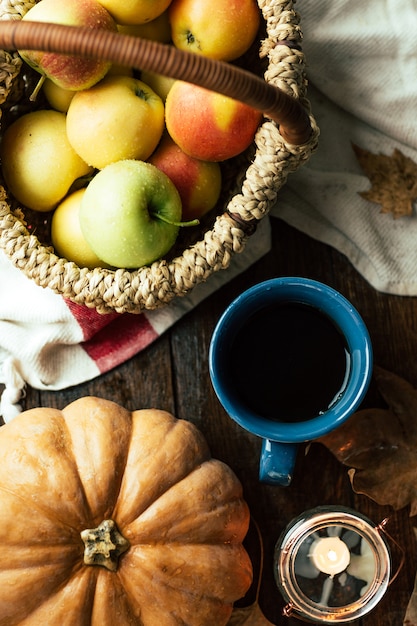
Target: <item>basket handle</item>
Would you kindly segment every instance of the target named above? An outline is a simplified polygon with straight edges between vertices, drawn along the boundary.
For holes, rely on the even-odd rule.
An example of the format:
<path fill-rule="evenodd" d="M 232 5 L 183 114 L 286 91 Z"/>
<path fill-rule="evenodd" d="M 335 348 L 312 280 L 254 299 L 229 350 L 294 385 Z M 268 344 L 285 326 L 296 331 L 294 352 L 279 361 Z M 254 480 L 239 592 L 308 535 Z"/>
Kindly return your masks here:
<path fill-rule="evenodd" d="M 118 33 L 57 24 L 13 20 L 0 22 L 0 48 L 7 50 L 40 50 L 107 60 L 115 63 L 169 76 L 176 79 L 187 81 L 241 101 L 261 111 L 279 125 L 281 137 L 290 144 L 299 145 L 308 143 L 312 130 L 309 116 L 306 110 L 298 100 L 252 73 L 229 63 L 218 61 L 165 44 Z"/>

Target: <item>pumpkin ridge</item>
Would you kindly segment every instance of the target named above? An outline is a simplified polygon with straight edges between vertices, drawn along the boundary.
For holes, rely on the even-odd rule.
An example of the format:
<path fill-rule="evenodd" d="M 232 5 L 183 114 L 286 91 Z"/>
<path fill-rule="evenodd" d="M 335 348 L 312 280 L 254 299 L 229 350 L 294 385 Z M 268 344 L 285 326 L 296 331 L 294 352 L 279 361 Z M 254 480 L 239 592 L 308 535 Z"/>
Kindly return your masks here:
<path fill-rule="evenodd" d="M 87 626 L 103 626 L 104 623 L 109 626 L 109 606 L 113 612 L 116 605 L 117 622 L 112 620 L 110 626 L 145 626 L 140 618 L 140 609 L 137 608 L 134 596 L 127 592 L 117 572 L 110 572 L 102 568 L 96 567 L 97 573 L 94 600 L 91 621 Z"/>
<path fill-rule="evenodd" d="M 226 545 L 238 544 L 242 542 L 247 533 L 249 522 L 249 510 L 242 498 L 237 497 L 227 503 L 222 504 L 205 512 L 203 521 L 199 523 L 199 513 L 183 518 L 182 523 L 178 522 L 173 534 L 170 534 L 171 527 L 163 539 L 159 538 L 154 541 L 150 541 L 148 529 L 143 531 L 140 527 L 141 521 L 141 516 L 124 528 L 124 534 L 132 544 L 150 544 L 155 545 L 183 543 L 196 544 Z M 193 528 L 197 527 L 200 535 L 200 541 L 195 541 L 195 537 L 189 536 Z M 221 528 L 214 525 L 218 518 L 223 520 Z M 215 527 L 208 532 L 204 529 L 211 526 Z M 152 505 L 150 508 L 153 514 Z M 139 528 L 135 528 L 136 524 Z"/>
<path fill-rule="evenodd" d="M 16 496 L 30 499 L 31 506 L 36 508 L 49 520 L 55 520 L 62 525 L 76 530 L 78 524 L 83 522 L 88 509 L 74 457 L 71 439 L 62 412 L 57 409 L 47 409 L 39 407 L 27 411 L 21 414 L 22 419 L 18 421 L 14 420 L 2 427 L 1 450 L 5 466 L 14 469 L 21 481 L 23 476 L 30 476 L 30 490 L 24 482 L 16 485 L 20 492 L 12 491 Z M 64 507 L 61 498 L 63 488 L 70 488 L 72 493 L 77 494 L 77 499 L 66 498 Z M 13 476 L 6 474 L 2 482 L 2 487 L 12 484 Z M 74 521 L 70 525 L 67 521 L 69 517 Z M 38 444 L 42 440 L 42 447 Z"/>
<path fill-rule="evenodd" d="M 213 622 L 221 624 L 226 624 L 233 608 L 233 603 L 245 594 L 252 581 L 252 568 L 250 560 L 245 549 L 241 546 L 218 545 L 217 553 L 229 556 L 225 568 L 221 568 L 221 573 L 217 581 L 217 588 L 213 587 L 213 580 L 219 573 L 219 569 L 212 564 L 211 575 L 204 585 L 206 573 L 201 571 L 196 573 L 192 572 L 192 582 L 190 587 L 184 585 L 184 580 L 180 573 L 177 581 L 175 569 L 171 574 L 164 570 L 160 572 L 153 562 L 150 566 L 148 559 L 149 554 L 144 554 L 140 560 L 148 567 L 134 566 L 135 546 L 132 547 L 130 553 L 126 553 L 126 565 L 120 568 L 118 575 L 125 591 L 130 597 L 134 596 L 137 604 L 147 608 L 153 604 L 154 588 L 158 589 L 160 604 L 164 604 L 165 598 L 169 598 L 170 614 L 180 621 L 174 622 L 179 625 L 196 626 L 213 626 Z M 207 558 L 213 547 L 208 544 L 206 551 L 203 544 L 187 545 L 187 551 L 190 556 L 195 548 L 201 548 Z M 152 609 L 150 615 L 144 619 L 143 624 L 157 623 Z M 169 553 L 172 547 L 174 551 L 185 546 L 179 543 L 166 545 Z M 137 583 L 139 579 L 132 577 L 132 568 L 140 572 L 141 585 Z M 195 606 L 199 606 L 199 621 L 196 621 Z M 181 612 L 176 611 L 171 607 L 181 607 Z M 153 549 L 153 546 L 146 546 L 145 553 L 149 549 Z M 136 595 L 128 590 L 135 589 Z M 230 560 L 233 560 L 233 566 L 230 568 Z M 188 620 L 183 621 L 186 612 Z M 142 550 L 139 545 L 136 551 Z M 195 584 L 195 591 L 191 588 Z M 149 617 L 154 619 L 148 622 Z M 228 590 L 226 582 L 230 585 Z M 185 561 L 184 566 L 189 564 Z"/>
<path fill-rule="evenodd" d="M 98 572 L 93 570 L 93 568 L 85 568 L 81 562 L 69 574 L 66 580 L 62 580 L 49 597 L 46 598 L 40 605 L 34 606 L 30 612 L 26 617 L 24 623 L 30 626 L 37 626 L 50 623 L 49 620 L 52 613 L 50 606 L 52 605 L 53 609 L 53 622 L 54 626 L 63 623 L 68 624 L 68 608 L 77 611 L 77 621 L 70 622 L 79 626 L 88 626 L 92 625 L 91 618 L 93 612 L 95 591 L 97 587 Z M 74 588 L 74 583 L 81 581 L 87 580 L 88 593 L 83 593 L 79 586 Z M 12 624 L 4 624 L 4 626 L 20 626 L 21 620 Z M 79 594 L 82 598 L 77 598 Z"/>
<path fill-rule="evenodd" d="M 143 434 L 142 429 L 145 420 L 154 420 L 146 426 L 158 430 L 162 425 L 164 429 L 163 438 L 159 442 L 162 448 L 170 451 L 169 463 L 156 463 L 155 459 L 159 460 L 158 453 L 159 448 L 155 445 L 152 452 L 148 451 L 148 456 L 141 454 L 134 458 L 134 464 L 128 454 L 125 476 L 120 487 L 118 500 L 111 516 L 121 529 L 131 525 L 178 482 L 183 481 L 198 467 L 211 459 L 211 454 L 206 441 L 202 434 L 192 422 L 176 418 L 167 411 L 156 409 L 143 409 L 132 412 L 132 436 L 135 445 L 130 447 L 141 447 Z M 125 484 L 126 475 L 130 476 L 136 464 L 143 467 L 154 463 L 159 473 L 150 475 L 154 483 L 155 489 L 150 489 L 148 482 L 145 489 L 138 489 L 136 493 L 136 500 L 141 496 L 141 503 L 127 513 L 125 509 L 127 500 L 126 495 L 132 493 L 131 486 Z M 135 486 L 138 487 L 138 480 L 135 480 Z M 158 476 L 157 486 L 154 479 Z M 182 442 L 180 446 L 177 438 Z M 125 503 L 121 504 L 124 498 Z"/>
<path fill-rule="evenodd" d="M 81 565 L 78 560 L 72 566 L 62 568 L 58 575 L 53 563 L 43 564 L 43 576 L 39 571 L 39 565 L 27 568 L 24 574 L 25 579 L 30 578 L 30 571 L 35 573 L 34 579 L 39 581 L 39 585 L 31 584 L 28 588 L 27 593 L 23 602 L 12 602 L 10 596 L 14 589 L 6 590 L 7 584 L 10 580 L 8 575 L 5 582 L 2 586 L 2 592 L 7 594 L 7 616 L 3 611 L 0 617 L 0 626 L 20 626 L 23 620 L 28 624 L 32 624 L 38 626 L 39 621 L 31 622 L 33 615 L 43 606 L 45 598 L 51 592 L 51 599 L 67 587 L 71 579 L 75 576 Z M 14 611 L 13 615 L 10 614 L 10 607 L 14 607 Z M 8 573 L 5 569 L 1 574 Z M 56 586 L 51 586 L 51 582 L 56 584 Z M 19 576 L 22 578 L 23 574 Z"/>
<path fill-rule="evenodd" d="M 194 593 L 189 590 L 184 589 L 180 591 L 172 586 L 166 585 L 167 588 L 174 592 L 178 592 L 181 596 L 186 596 L 190 599 L 192 603 L 196 602 L 201 603 L 202 599 L 202 594 L 196 592 Z M 225 611 L 225 605 L 224 601 L 212 595 L 205 594 L 204 599 L 205 603 L 217 608 L 220 611 Z M 187 622 L 183 621 L 183 618 L 179 616 L 175 610 L 169 614 L 181 622 L 177 621 L 178 626 L 197 626 L 188 621 Z M 132 603 L 137 603 L 137 596 L 131 593 L 121 580 L 121 582 L 124 592 L 129 598 Z M 201 622 L 202 626 L 213 626 L 212 621 L 204 621 L 206 622 Z M 137 626 L 142 626 L 148 622 L 139 621 Z M 149 572 L 148 580 L 152 580 L 152 574 Z M 232 604 L 229 611 L 231 614 L 232 608 Z"/>
<path fill-rule="evenodd" d="M 123 528 L 124 536 L 132 543 L 147 543 L 158 530 L 160 538 L 170 542 L 181 539 L 183 542 L 194 541 L 196 532 L 200 537 L 202 542 L 222 543 L 233 534 L 233 527 L 240 532 L 236 536 L 236 542 L 240 542 L 246 534 L 249 524 L 249 509 L 243 499 L 241 483 L 229 467 L 217 459 L 210 458 L 204 462 L 193 467 L 187 475 L 173 484 L 157 498 L 134 520 Z"/>
<path fill-rule="evenodd" d="M 56 516 L 55 511 L 49 508 L 42 506 L 42 503 L 38 502 L 31 501 L 31 507 L 43 515 L 47 520 L 56 524 L 57 523 L 64 527 L 68 528 L 74 531 L 74 534 L 79 534 L 78 528 L 62 519 L 57 515 Z M 8 493 L 26 505 L 26 497 L 10 489 L 6 488 L 0 484 L 0 492 Z"/>
<path fill-rule="evenodd" d="M 88 513 L 83 521 L 85 528 L 98 526 L 104 519 L 115 519 L 114 512 L 118 501 L 132 439 L 132 412 L 121 407 L 112 401 L 92 396 L 80 398 L 64 408 L 62 412 L 68 433 L 78 477 Z M 88 436 L 91 422 L 104 426 L 97 433 L 111 437 L 111 451 L 100 439 L 96 434 L 95 440 Z M 109 458 L 113 464 L 111 475 L 111 479 L 107 479 L 108 470 L 105 466 Z M 101 498 L 94 502 L 94 496 L 102 490 Z M 90 469 L 90 475 L 85 474 L 86 467 Z M 83 463 L 83 457 L 87 458 L 87 463 Z M 96 509 L 101 504 L 101 510 Z M 88 421 L 84 418 L 88 414 Z M 98 441 L 99 446 L 95 448 Z"/>
<path fill-rule="evenodd" d="M 106 572 L 108 573 L 117 578 L 120 586 L 127 599 L 127 603 L 133 607 L 137 606 L 137 596 L 133 593 L 131 591 L 123 582 L 123 578 L 120 574 L 120 568 L 115 572 Z M 137 626 L 144 626 L 144 622 L 140 618 L 139 616 L 135 616 L 135 620 L 134 625 Z M 99 576 L 101 577 L 105 572 L 99 572 Z M 121 555 L 121 559 L 122 561 L 125 555 Z M 96 569 L 102 569 L 101 567 Z"/>

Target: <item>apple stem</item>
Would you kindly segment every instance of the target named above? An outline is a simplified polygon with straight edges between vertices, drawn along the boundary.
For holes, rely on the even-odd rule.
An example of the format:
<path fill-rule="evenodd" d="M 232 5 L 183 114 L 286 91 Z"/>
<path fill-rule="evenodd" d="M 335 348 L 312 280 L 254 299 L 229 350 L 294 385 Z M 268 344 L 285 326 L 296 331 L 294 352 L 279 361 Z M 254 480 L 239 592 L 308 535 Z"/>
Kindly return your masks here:
<path fill-rule="evenodd" d="M 32 93 L 29 98 L 30 102 L 35 102 L 40 91 L 47 76 L 43 75 L 42 74 Z"/>
<path fill-rule="evenodd" d="M 183 222 L 179 222 L 170 220 L 158 213 L 156 213 L 155 216 L 156 217 L 162 221 L 173 226 L 186 227 L 199 225 L 200 221 L 198 219 L 194 219 L 189 221 Z"/>

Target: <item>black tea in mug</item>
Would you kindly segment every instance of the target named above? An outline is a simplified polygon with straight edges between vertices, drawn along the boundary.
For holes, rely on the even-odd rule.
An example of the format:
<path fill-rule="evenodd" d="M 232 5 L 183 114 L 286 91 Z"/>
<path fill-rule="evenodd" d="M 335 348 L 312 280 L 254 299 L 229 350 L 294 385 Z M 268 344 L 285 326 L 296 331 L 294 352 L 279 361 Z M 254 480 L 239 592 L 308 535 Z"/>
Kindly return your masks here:
<path fill-rule="evenodd" d="M 341 396 L 346 382 L 349 355 L 344 337 L 329 317 L 311 305 L 295 302 L 281 302 L 265 307 L 251 315 L 237 332 L 230 350 L 230 370 L 231 382 L 242 402 L 250 409 L 268 419 L 283 421 L 302 421 L 311 419 L 324 412 Z"/>

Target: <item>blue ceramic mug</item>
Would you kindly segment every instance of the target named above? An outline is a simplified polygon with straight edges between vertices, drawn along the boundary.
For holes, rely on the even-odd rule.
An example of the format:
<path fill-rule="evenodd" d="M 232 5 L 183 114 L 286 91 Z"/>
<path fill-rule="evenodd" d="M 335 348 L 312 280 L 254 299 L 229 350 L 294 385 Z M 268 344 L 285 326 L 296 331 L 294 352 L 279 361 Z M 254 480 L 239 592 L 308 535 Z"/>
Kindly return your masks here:
<path fill-rule="evenodd" d="M 257 284 L 241 294 L 228 306 L 215 327 L 209 348 L 209 365 L 211 381 L 218 399 L 230 417 L 246 430 L 262 438 L 259 476 L 261 481 L 282 486 L 288 486 L 292 479 L 298 445 L 321 437 L 340 426 L 360 405 L 368 388 L 372 373 L 372 347 L 367 329 L 359 313 L 345 297 L 327 285 L 310 279 L 297 277 L 285 277 L 273 279 Z"/>

